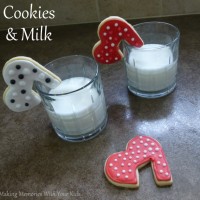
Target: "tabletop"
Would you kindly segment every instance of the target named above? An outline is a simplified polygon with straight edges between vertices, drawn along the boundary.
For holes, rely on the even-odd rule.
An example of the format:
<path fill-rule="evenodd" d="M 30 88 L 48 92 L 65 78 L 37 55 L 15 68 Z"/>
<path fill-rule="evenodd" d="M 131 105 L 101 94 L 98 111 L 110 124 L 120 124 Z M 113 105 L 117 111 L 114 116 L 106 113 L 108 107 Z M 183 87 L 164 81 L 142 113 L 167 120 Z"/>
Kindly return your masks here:
<path fill-rule="evenodd" d="M 200 15 L 192 15 L 190 16 L 183 16 L 136 20 L 129 21 L 133 24 L 146 21 L 161 21 L 168 22 L 178 27 L 181 33 L 180 42 L 180 53 L 178 66 L 177 85 L 175 91 L 167 96 L 156 99 L 146 99 L 137 97 L 128 92 L 124 64 L 120 62 L 110 65 L 100 65 L 100 69 L 107 106 L 108 118 L 107 126 L 99 136 L 89 141 L 81 143 L 69 143 L 60 139 L 53 130 L 47 115 L 42 105 L 28 111 L 20 113 L 11 112 L 3 103 L 2 96 L 6 86 L 1 75 L 0 80 L 1 101 L 0 109 L 0 199 L 60 199 L 95 199 L 124 200 L 133 199 L 142 200 L 146 199 L 151 200 L 160 199 L 173 200 L 200 200 L 199 190 L 200 176 L 200 75 Z M 148 165 L 139 171 L 140 185 L 139 189 L 126 189 L 117 187 L 109 183 L 104 174 L 104 164 L 108 156 L 113 153 L 124 150 L 128 141 L 138 135 L 152 136 L 160 142 L 165 152 L 173 177 L 173 185 L 169 187 L 157 187 L 154 181 L 151 167 Z M 91 56 L 91 49 L 98 39 L 96 32 L 98 23 L 53 27 L 48 27 L 52 34 L 53 41 L 27 42 L 5 40 L 6 32 L 0 32 L 0 59 L 1 69 L 8 59 L 18 55 L 29 56 L 43 64 L 62 56 L 78 54 Z"/>

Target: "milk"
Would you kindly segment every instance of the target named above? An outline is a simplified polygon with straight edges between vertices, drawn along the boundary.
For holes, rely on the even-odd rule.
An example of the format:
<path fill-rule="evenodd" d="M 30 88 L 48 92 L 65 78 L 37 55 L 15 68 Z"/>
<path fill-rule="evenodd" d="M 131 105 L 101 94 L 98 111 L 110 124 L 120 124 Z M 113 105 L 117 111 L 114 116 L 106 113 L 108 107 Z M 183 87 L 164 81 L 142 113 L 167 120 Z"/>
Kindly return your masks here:
<path fill-rule="evenodd" d="M 165 89 L 170 86 L 174 84 L 176 81 L 177 63 L 177 59 L 174 63 L 173 59 L 173 55 L 171 50 L 168 46 L 157 44 L 146 44 L 140 48 L 132 48 L 126 63 L 127 75 L 129 85 L 138 90 L 150 92 L 159 91 Z"/>
<path fill-rule="evenodd" d="M 91 79 L 82 77 L 73 77 L 75 78 L 70 78 L 62 81 L 60 85 L 56 88 L 49 91 L 50 94 L 64 94 L 53 97 L 56 100 L 51 102 L 52 109 L 50 109 L 55 111 L 46 110 L 51 120 L 54 127 L 58 129 L 63 133 L 67 135 L 79 135 L 83 134 L 88 133 L 96 129 L 102 124 L 106 117 L 106 108 L 103 91 L 99 94 L 96 88 L 93 87 L 93 84 L 89 84 L 91 81 Z M 80 90 L 78 90 L 82 87 L 85 87 Z"/>

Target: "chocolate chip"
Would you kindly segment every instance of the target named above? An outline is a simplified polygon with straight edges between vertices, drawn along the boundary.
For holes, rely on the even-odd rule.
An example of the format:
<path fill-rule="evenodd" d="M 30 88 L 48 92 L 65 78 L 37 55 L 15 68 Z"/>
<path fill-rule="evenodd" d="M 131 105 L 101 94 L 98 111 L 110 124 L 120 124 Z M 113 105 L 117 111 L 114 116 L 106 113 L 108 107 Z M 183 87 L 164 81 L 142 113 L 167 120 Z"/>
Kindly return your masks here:
<path fill-rule="evenodd" d="M 10 82 L 11 84 L 15 84 L 16 82 L 13 78 Z"/>
<path fill-rule="evenodd" d="M 51 81 L 51 79 L 49 78 L 47 78 L 45 79 L 46 83 L 50 83 Z"/>
<path fill-rule="evenodd" d="M 25 103 L 25 106 L 29 106 L 29 103 Z"/>
<path fill-rule="evenodd" d="M 37 69 L 34 68 L 32 71 L 34 72 L 32 73 L 37 73 Z"/>
<path fill-rule="evenodd" d="M 25 78 L 24 77 L 24 75 L 23 74 L 19 74 L 18 78 L 21 79 Z"/>
<path fill-rule="evenodd" d="M 21 93 L 24 94 L 26 93 L 26 90 L 21 90 Z"/>
<path fill-rule="evenodd" d="M 13 99 L 10 100 L 11 103 L 15 103 L 15 100 Z"/>
<path fill-rule="evenodd" d="M 16 65 L 16 69 L 19 69 L 17 70 L 21 69 L 21 66 L 20 65 Z"/>

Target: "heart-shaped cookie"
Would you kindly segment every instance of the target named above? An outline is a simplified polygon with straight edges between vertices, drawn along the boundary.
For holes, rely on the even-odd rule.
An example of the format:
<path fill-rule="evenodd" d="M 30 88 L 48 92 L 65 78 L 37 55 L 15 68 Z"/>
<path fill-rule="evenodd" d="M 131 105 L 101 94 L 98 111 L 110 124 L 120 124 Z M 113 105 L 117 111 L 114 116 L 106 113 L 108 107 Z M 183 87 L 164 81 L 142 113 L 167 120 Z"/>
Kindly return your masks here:
<path fill-rule="evenodd" d="M 119 152 L 113 154 L 108 157 L 105 163 L 104 171 L 107 178 L 113 185 L 131 188 L 135 188 L 139 187 L 139 175 L 138 170 L 150 162 L 152 167 L 153 172 L 156 184 L 160 186 L 172 185 L 172 177 L 169 166 L 162 148 L 159 142 L 152 138 L 147 136 L 137 136 L 129 141 L 125 151 Z"/>
<path fill-rule="evenodd" d="M 53 73 L 31 58 L 22 56 L 18 56 L 11 59 L 5 63 L 3 70 L 3 77 L 5 81 L 8 86 L 5 91 L 3 95 L 3 99 L 8 108 L 15 112 L 20 112 L 28 110 L 38 105 L 41 101 L 40 96 L 32 89 L 34 81 L 38 81 L 50 88 L 55 88 L 61 83 L 61 79 Z"/>
<path fill-rule="evenodd" d="M 122 40 L 124 40 L 129 44 L 133 46 L 140 47 L 144 44 L 142 40 L 133 27 L 133 26 L 126 21 L 122 18 L 116 16 L 112 16 L 107 18 L 101 22 L 98 28 L 98 35 L 100 39 L 94 46 L 92 52 L 95 59 L 99 62 L 105 64 L 109 64 L 114 63 L 121 60 L 123 57 L 123 55 L 120 49 L 119 50 L 119 45 Z"/>

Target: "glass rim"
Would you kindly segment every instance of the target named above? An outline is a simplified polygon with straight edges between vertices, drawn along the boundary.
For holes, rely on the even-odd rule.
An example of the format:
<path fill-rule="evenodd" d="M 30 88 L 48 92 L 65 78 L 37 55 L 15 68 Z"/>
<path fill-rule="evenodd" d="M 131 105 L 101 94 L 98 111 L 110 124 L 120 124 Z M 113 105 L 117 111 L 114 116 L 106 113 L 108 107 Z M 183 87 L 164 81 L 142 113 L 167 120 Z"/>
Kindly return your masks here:
<path fill-rule="evenodd" d="M 139 47 L 135 47 L 130 45 L 125 41 L 123 41 L 124 44 L 128 46 L 130 46 L 135 49 L 137 50 L 144 51 L 149 51 L 153 49 L 154 50 L 158 49 L 158 50 L 167 47 L 165 46 L 170 46 L 171 44 L 177 42 L 175 41 L 179 40 L 180 36 L 180 32 L 178 28 L 175 26 L 171 24 L 166 22 L 156 21 L 151 21 L 147 22 L 144 22 L 133 25 L 132 25 L 133 27 L 136 31 L 137 32 L 136 28 L 137 30 L 137 26 L 138 27 L 142 25 L 149 24 L 159 24 L 166 25 L 174 29 L 174 30 L 176 34 L 176 35 L 175 39 L 168 43 L 163 46 L 157 47 L 155 47 L 151 49 L 142 49 Z"/>
<path fill-rule="evenodd" d="M 39 84 L 43 84 L 42 83 L 38 81 L 34 82 L 34 84 L 36 88 L 36 90 L 38 90 L 42 95 L 51 96 L 60 96 L 69 94 L 74 93 L 83 89 L 92 84 L 98 76 L 99 74 L 99 70 L 97 62 L 92 58 L 88 56 L 78 55 L 72 55 L 68 56 L 65 56 L 57 58 L 44 65 L 44 67 L 48 69 L 47 66 L 54 63 L 55 62 L 59 61 L 59 60 L 72 58 L 79 57 L 85 58 L 93 62 L 95 67 L 96 67 L 96 71 L 94 76 L 88 83 L 77 89 L 69 92 L 62 93 L 56 94 L 48 93 L 43 91 L 39 88 Z"/>

